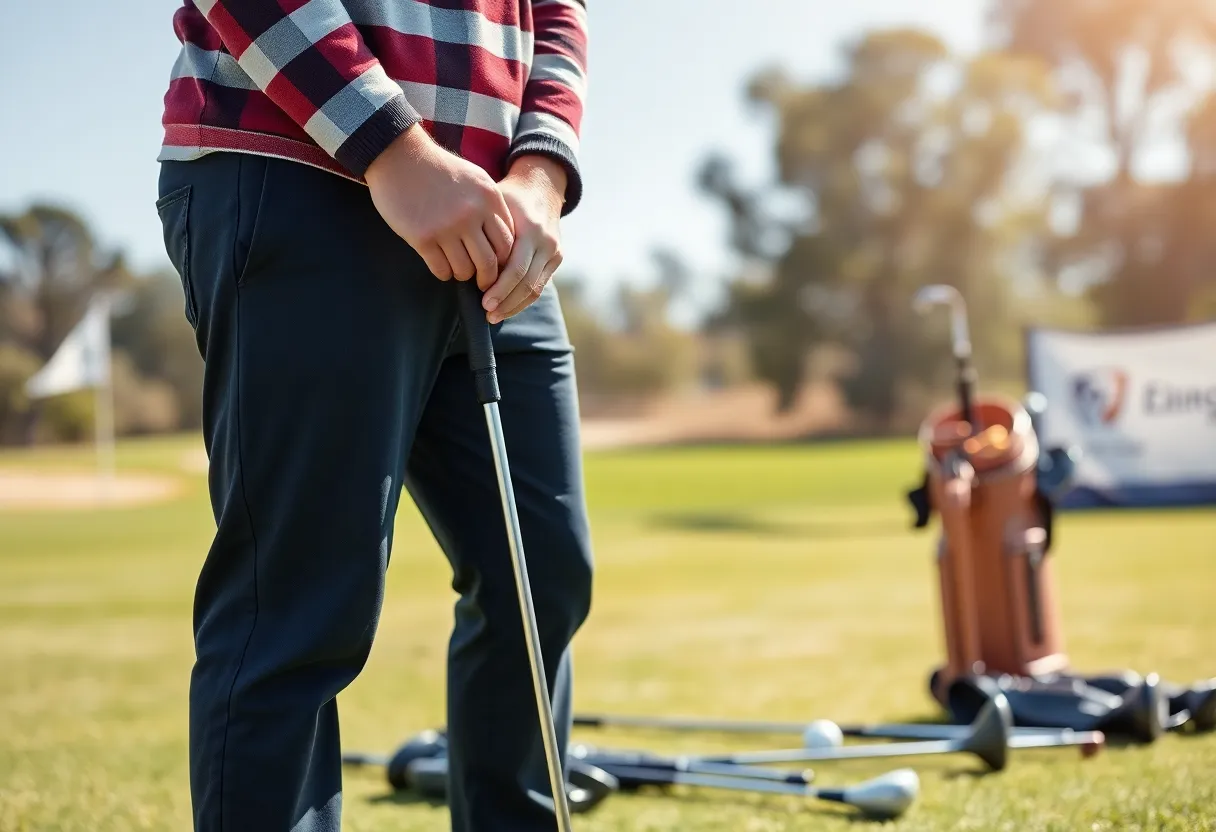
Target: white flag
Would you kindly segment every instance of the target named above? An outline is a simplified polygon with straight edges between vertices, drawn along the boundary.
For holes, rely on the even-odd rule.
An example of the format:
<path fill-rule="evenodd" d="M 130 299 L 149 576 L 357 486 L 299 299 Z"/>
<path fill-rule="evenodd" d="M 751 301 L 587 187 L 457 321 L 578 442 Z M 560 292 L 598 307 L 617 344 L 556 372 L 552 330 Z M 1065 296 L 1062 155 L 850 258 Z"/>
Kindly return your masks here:
<path fill-rule="evenodd" d="M 110 362 L 109 304 L 103 300 L 92 304 L 81 320 L 65 338 L 47 364 L 26 383 L 26 393 L 33 398 L 43 398 L 82 389 L 102 387 L 109 383 Z"/>

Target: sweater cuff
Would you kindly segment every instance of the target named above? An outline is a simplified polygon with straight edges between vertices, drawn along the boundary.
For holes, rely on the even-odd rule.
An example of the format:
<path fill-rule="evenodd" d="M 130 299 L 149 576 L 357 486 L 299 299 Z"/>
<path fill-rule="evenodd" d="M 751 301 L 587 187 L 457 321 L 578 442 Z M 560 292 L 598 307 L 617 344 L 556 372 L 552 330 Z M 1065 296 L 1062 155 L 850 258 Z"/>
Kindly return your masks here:
<path fill-rule="evenodd" d="M 335 155 L 337 161 L 361 179 L 370 165 L 390 144 L 411 127 L 421 122 L 421 116 L 408 102 L 403 94 L 393 97 L 360 125 L 341 146 Z"/>
<path fill-rule="evenodd" d="M 526 136 L 512 146 L 506 164 L 507 171 L 517 158 L 526 155 L 537 155 L 546 157 L 561 164 L 567 172 L 567 184 L 561 216 L 566 216 L 574 210 L 582 199 L 583 184 L 577 158 L 573 150 L 565 143 L 554 137 L 542 134 L 532 134 Z"/>

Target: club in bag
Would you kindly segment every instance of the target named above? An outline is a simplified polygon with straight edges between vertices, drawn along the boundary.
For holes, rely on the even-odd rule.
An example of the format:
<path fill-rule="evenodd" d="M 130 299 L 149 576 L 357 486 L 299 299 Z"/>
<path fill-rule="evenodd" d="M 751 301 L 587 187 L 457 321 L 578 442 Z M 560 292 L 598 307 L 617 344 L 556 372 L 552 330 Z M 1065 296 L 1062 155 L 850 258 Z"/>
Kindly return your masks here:
<path fill-rule="evenodd" d="M 1013 721 L 1008 702 L 1003 695 L 997 694 L 987 701 L 972 724 L 966 736 L 954 739 L 819 749 L 796 749 L 739 753 L 717 756 L 703 756 L 696 758 L 698 762 L 710 762 L 743 765 L 756 765 L 931 755 L 951 753 L 968 753 L 978 756 L 991 770 L 1000 771 L 1006 767 L 1009 742 Z"/>
<path fill-rule="evenodd" d="M 473 373 L 477 398 L 484 408 L 495 465 L 517 590 L 550 783 L 559 832 L 570 832 L 571 824 L 561 758 L 547 686 L 540 641 L 526 563 L 498 402 L 501 397 L 490 330 L 482 305 L 482 294 L 474 281 L 463 281 L 458 284 L 459 315 L 467 338 L 469 366 Z"/>
<path fill-rule="evenodd" d="M 961 294 L 955 287 L 944 284 L 935 284 L 923 287 L 914 295 L 913 306 L 918 313 L 926 314 L 937 306 L 949 306 L 951 311 L 952 350 L 956 363 L 958 377 L 957 381 L 961 418 L 971 425 L 972 435 L 980 432 L 981 426 L 976 423 L 973 404 L 976 378 L 972 360 L 972 348 L 965 302 Z"/>
<path fill-rule="evenodd" d="M 675 785 L 809 797 L 848 805 L 875 819 L 892 819 L 900 816 L 913 804 L 919 792 L 919 778 L 912 769 L 899 769 L 851 787 L 829 788 L 735 776 L 720 776 L 637 766 L 612 766 L 609 770 L 616 778 L 637 784 L 664 785 Z"/>

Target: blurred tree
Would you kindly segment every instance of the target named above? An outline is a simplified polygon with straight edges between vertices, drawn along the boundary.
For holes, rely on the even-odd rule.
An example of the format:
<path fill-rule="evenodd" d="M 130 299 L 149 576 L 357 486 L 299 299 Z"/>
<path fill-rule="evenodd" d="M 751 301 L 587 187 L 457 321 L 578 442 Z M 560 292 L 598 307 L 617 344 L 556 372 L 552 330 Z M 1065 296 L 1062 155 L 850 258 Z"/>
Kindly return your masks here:
<path fill-rule="evenodd" d="M 115 349 L 124 351 L 129 357 L 135 374 L 146 379 L 157 379 L 167 384 L 176 401 L 175 419 L 170 428 L 195 429 L 201 426 L 202 412 L 203 363 L 191 328 L 185 318 L 183 308 L 184 300 L 180 279 L 173 271 L 157 271 L 132 281 L 130 308 L 112 322 L 112 336 Z"/>
<path fill-rule="evenodd" d="M 1068 102 L 1068 136 L 1077 142 L 1079 154 L 1068 158 L 1057 170 L 1059 199 L 1076 213 L 1076 227 L 1061 235 L 1048 253 L 1058 275 L 1083 274 L 1101 313 L 1101 322 L 1111 326 L 1168 324 L 1186 320 L 1197 299 L 1216 281 L 1216 251 L 1210 231 L 1216 195 L 1216 115 L 1211 95 L 1216 65 L 1216 6 L 1202 0 L 992 0 L 993 41 L 1009 53 L 1040 57 L 1054 69 Z M 1163 181 L 1160 171 L 1153 177 L 1154 161 L 1178 159 L 1183 173 Z"/>
<path fill-rule="evenodd" d="M 642 399 L 697 382 L 700 348 L 697 334 L 681 330 L 671 325 L 668 312 L 678 285 L 689 272 L 679 258 L 669 254 L 659 254 L 654 258 L 659 271 L 658 287 L 651 289 L 638 289 L 622 281 L 609 303 L 595 303 L 588 297 L 586 281 L 563 274 L 555 279 L 570 340 L 576 351 L 578 385 L 585 407 L 600 410 L 608 405 L 629 407 Z"/>
<path fill-rule="evenodd" d="M 27 380 L 37 372 L 42 364 L 36 355 L 14 344 L 0 341 L 0 445 L 17 443 L 23 439 L 27 416 L 31 404 L 24 390 Z"/>
<path fill-rule="evenodd" d="M 943 328 L 913 319 L 910 296 L 924 283 L 951 282 L 967 297 L 975 323 L 977 353 L 994 365 L 1010 359 L 1008 295 L 1010 271 L 1047 223 L 1042 197 L 1015 184 L 1026 157 L 1023 133 L 1026 121 L 1053 105 L 1051 78 L 1037 62 L 989 54 L 967 62 L 953 57 L 936 37 L 910 29 L 870 33 L 849 49 L 843 78 L 830 84 L 800 85 L 776 70 L 763 73 L 750 83 L 749 98 L 776 118 L 778 187 L 751 192 L 739 185 L 728 161 L 712 157 L 701 170 L 701 186 L 724 204 L 733 220 L 733 246 L 752 264 L 760 264 L 759 277 L 735 282 L 725 318 L 748 333 L 755 370 L 779 389 L 779 407 L 791 407 L 804 380 L 806 357 L 813 346 L 831 343 L 847 347 L 859 359 L 839 379 L 850 405 L 880 429 L 890 428 L 898 412 L 902 386 L 927 379 L 941 365 Z"/>

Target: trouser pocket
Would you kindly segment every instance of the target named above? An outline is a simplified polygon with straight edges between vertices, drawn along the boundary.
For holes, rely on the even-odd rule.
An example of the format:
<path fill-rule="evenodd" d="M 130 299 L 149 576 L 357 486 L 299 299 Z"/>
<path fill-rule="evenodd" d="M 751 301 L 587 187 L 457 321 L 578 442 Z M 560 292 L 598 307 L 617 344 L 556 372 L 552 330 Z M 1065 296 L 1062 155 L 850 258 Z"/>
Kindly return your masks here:
<path fill-rule="evenodd" d="M 198 326 L 198 309 L 196 296 L 192 285 L 191 272 L 189 220 L 192 191 L 191 185 L 184 185 L 173 190 L 158 199 L 155 205 L 162 225 L 165 249 L 171 263 L 178 274 L 183 288 L 185 317 L 193 328 Z"/>

